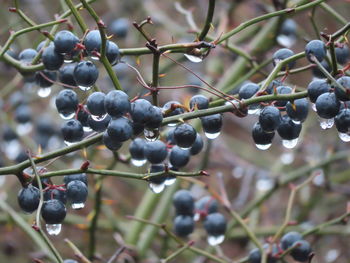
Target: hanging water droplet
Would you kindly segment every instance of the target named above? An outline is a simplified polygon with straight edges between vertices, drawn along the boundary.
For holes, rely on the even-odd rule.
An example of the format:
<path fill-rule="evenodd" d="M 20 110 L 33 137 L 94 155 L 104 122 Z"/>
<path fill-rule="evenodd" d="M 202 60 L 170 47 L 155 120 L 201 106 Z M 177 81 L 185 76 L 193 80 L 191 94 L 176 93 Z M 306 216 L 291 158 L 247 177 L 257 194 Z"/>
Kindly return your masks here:
<path fill-rule="evenodd" d="M 178 147 L 181 148 L 183 150 L 188 150 L 192 147 Z"/>
<path fill-rule="evenodd" d="M 8 159 L 12 160 L 16 159 L 16 158 L 19 154 L 21 150 L 21 146 L 20 142 L 16 139 L 13 140 L 4 142 L 2 146 L 2 149 Z"/>
<path fill-rule="evenodd" d="M 278 35 L 276 39 L 278 43 L 282 46 L 287 48 L 291 48 L 296 42 L 296 38 L 293 36 L 288 36 L 283 34 L 279 34 L 281 35 Z"/>
<path fill-rule="evenodd" d="M 225 236 L 223 235 L 219 235 L 221 236 L 208 236 L 207 241 L 209 245 L 214 246 L 221 244 L 224 240 Z"/>
<path fill-rule="evenodd" d="M 331 249 L 326 253 L 325 258 L 325 260 L 328 262 L 335 262 L 340 255 L 340 251 L 336 249 Z"/>
<path fill-rule="evenodd" d="M 345 142 L 349 142 L 350 140 L 350 135 L 346 133 L 340 133 L 339 131 L 338 135 L 341 140 Z"/>
<path fill-rule="evenodd" d="M 298 138 L 291 140 L 282 140 L 282 145 L 286 148 L 290 149 L 294 148 L 297 144 L 298 142 Z"/>
<path fill-rule="evenodd" d="M 261 110 L 259 106 L 260 105 L 250 105 L 248 108 L 248 114 L 251 115 L 260 115 Z"/>
<path fill-rule="evenodd" d="M 292 152 L 285 152 L 283 153 L 282 153 L 280 158 L 281 162 L 285 165 L 289 165 L 289 164 L 293 163 L 294 159 L 294 153 Z"/>
<path fill-rule="evenodd" d="M 146 159 L 141 160 L 131 159 L 131 162 L 134 166 L 139 167 L 143 166 L 147 161 Z"/>
<path fill-rule="evenodd" d="M 92 55 L 89 57 L 93 60 L 99 60 L 99 57 L 94 55 Z"/>
<path fill-rule="evenodd" d="M 42 98 L 44 98 L 48 97 L 51 93 L 51 88 L 49 87 L 47 88 L 39 88 L 37 92 L 37 95 Z"/>
<path fill-rule="evenodd" d="M 199 57 L 187 54 L 184 54 L 185 57 L 190 61 L 194 63 L 199 63 L 203 61 L 203 59 Z"/>
<path fill-rule="evenodd" d="M 319 186 L 323 186 L 325 182 L 325 177 L 322 169 L 321 172 L 314 177 L 312 181 L 314 185 Z"/>
<path fill-rule="evenodd" d="M 160 184 L 150 183 L 149 182 L 149 186 L 152 191 L 157 194 L 162 192 L 165 188 L 165 184 L 164 182 Z"/>
<path fill-rule="evenodd" d="M 168 127 L 172 127 L 176 126 L 176 123 L 168 123 Z"/>
<path fill-rule="evenodd" d="M 83 131 L 85 132 L 89 132 L 94 131 L 88 126 L 83 126 Z"/>
<path fill-rule="evenodd" d="M 236 166 L 232 171 L 233 177 L 237 179 L 242 178 L 245 172 L 245 169 L 244 168 L 240 166 Z"/>
<path fill-rule="evenodd" d="M 175 175 L 174 177 L 167 177 L 167 178 L 164 182 L 165 185 L 168 186 L 169 186 L 175 183 L 176 179 Z"/>
<path fill-rule="evenodd" d="M 152 142 L 152 141 L 156 141 L 159 137 L 160 133 L 159 135 L 159 129 L 154 129 L 150 130 L 148 129 L 144 129 L 144 135 L 146 140 Z"/>
<path fill-rule="evenodd" d="M 87 91 L 91 89 L 93 87 L 91 86 L 82 86 L 80 85 L 78 86 L 80 90 L 81 89 L 83 91 Z"/>
<path fill-rule="evenodd" d="M 270 148 L 272 144 L 263 144 L 265 145 L 261 144 L 256 144 L 256 147 L 261 150 L 266 150 Z"/>
<path fill-rule="evenodd" d="M 301 121 L 295 120 L 292 119 L 292 122 L 298 125 L 301 124 Z"/>
<path fill-rule="evenodd" d="M 91 115 L 91 118 L 96 121 L 99 122 L 99 121 L 103 121 L 107 116 L 107 114 L 106 114 L 99 116 L 95 115 Z"/>
<path fill-rule="evenodd" d="M 71 205 L 72 209 L 76 210 L 81 209 L 85 207 L 85 203 L 72 203 Z"/>
<path fill-rule="evenodd" d="M 316 106 L 313 102 L 312 106 L 312 110 L 316 112 L 317 112 Z"/>
<path fill-rule="evenodd" d="M 62 225 L 60 224 L 46 224 L 46 229 L 49 235 L 58 235 L 61 231 Z"/>
<path fill-rule="evenodd" d="M 21 123 L 17 125 L 16 130 L 17 134 L 21 136 L 24 135 L 25 135 L 31 132 L 33 127 L 32 123 L 31 122 L 27 122 L 25 123 Z"/>
<path fill-rule="evenodd" d="M 333 127 L 334 123 L 334 118 L 329 119 L 325 119 L 321 118 L 319 119 L 320 125 L 320 127 L 323 129 L 329 129 Z"/>
<path fill-rule="evenodd" d="M 70 146 L 76 143 L 77 142 L 72 142 L 64 141 L 64 143 L 66 146 Z"/>
<path fill-rule="evenodd" d="M 209 133 L 205 132 L 205 135 L 207 138 L 212 140 L 217 138 L 220 134 L 220 132 L 214 133 Z"/>
<path fill-rule="evenodd" d="M 71 112 L 73 113 L 65 113 L 67 114 L 60 113 L 59 115 L 62 119 L 66 120 L 73 119 L 71 118 L 75 117 L 75 112 Z"/>
<path fill-rule="evenodd" d="M 259 179 L 258 179 L 256 183 L 256 189 L 259 191 L 263 192 L 268 191 L 274 187 L 274 183 L 272 179 L 268 177 L 263 177 Z"/>
<path fill-rule="evenodd" d="M 200 213 L 195 213 L 193 219 L 195 221 L 199 221 L 201 217 Z"/>

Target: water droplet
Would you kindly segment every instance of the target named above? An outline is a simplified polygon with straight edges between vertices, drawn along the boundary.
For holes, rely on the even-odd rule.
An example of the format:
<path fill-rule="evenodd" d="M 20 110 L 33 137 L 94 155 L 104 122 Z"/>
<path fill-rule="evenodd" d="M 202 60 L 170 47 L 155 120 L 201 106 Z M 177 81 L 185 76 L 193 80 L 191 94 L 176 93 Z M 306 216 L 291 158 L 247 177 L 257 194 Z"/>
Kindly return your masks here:
<path fill-rule="evenodd" d="M 64 141 L 64 143 L 66 146 L 70 146 L 76 143 L 77 142 L 72 142 Z"/>
<path fill-rule="evenodd" d="M 282 153 L 280 158 L 281 162 L 285 165 L 289 165 L 289 164 L 293 163 L 295 157 L 293 152 L 286 152 Z"/>
<path fill-rule="evenodd" d="M 244 168 L 240 166 L 236 166 L 232 171 L 233 177 L 237 179 L 242 178 L 244 174 L 245 170 Z"/>
<path fill-rule="evenodd" d="M 66 120 L 71 119 L 74 117 L 75 117 L 75 112 L 71 112 L 73 113 L 64 114 L 60 113 L 59 115 L 62 119 Z"/>
<path fill-rule="evenodd" d="M 25 135 L 31 132 L 33 127 L 32 123 L 31 122 L 27 122 L 25 123 L 21 123 L 17 125 L 16 130 L 17 134 L 21 136 L 24 135 Z"/>
<path fill-rule="evenodd" d="M 58 235 L 61 231 L 62 225 L 60 224 L 46 224 L 46 229 L 49 235 Z"/>
<path fill-rule="evenodd" d="M 149 186 L 152 191 L 157 194 L 162 192 L 165 188 L 165 183 L 158 184 L 150 183 L 149 182 Z"/>
<path fill-rule="evenodd" d="M 200 213 L 195 213 L 193 219 L 194 221 L 198 221 L 202 218 L 201 217 Z"/>
<path fill-rule="evenodd" d="M 175 123 L 168 123 L 168 127 L 174 127 L 178 124 Z"/>
<path fill-rule="evenodd" d="M 265 145 L 261 144 L 256 144 L 256 147 L 261 150 L 266 150 L 270 148 L 272 144 L 263 144 Z"/>
<path fill-rule="evenodd" d="M 316 106 L 313 102 L 312 106 L 312 110 L 316 112 L 317 112 Z"/>
<path fill-rule="evenodd" d="M 141 160 L 131 159 L 131 162 L 134 166 L 139 167 L 143 166 L 147 161 L 146 159 Z"/>
<path fill-rule="evenodd" d="M 69 58 L 65 58 L 64 61 L 64 63 L 72 63 L 73 61 L 73 59 Z"/>
<path fill-rule="evenodd" d="M 188 150 L 192 147 L 178 147 L 181 148 L 183 150 Z"/>
<path fill-rule="evenodd" d="M 320 127 L 323 129 L 329 129 L 333 127 L 334 123 L 334 118 L 329 119 L 325 119 L 321 118 L 319 119 L 320 123 Z"/>
<path fill-rule="evenodd" d="M 203 59 L 199 57 L 187 54 L 184 54 L 185 57 L 190 61 L 194 63 L 199 63 L 203 61 Z"/>
<path fill-rule="evenodd" d="M 20 142 L 16 139 L 9 141 L 2 142 L 2 149 L 8 159 L 13 160 L 17 157 L 21 150 L 21 146 Z"/>
<path fill-rule="evenodd" d="M 214 133 L 209 133 L 205 132 L 205 135 L 207 138 L 212 140 L 217 138 L 220 134 L 220 132 Z"/>
<path fill-rule="evenodd" d="M 150 130 L 148 129 L 144 129 L 144 135 L 146 140 L 151 142 L 156 141 L 159 137 L 160 133 L 159 135 L 159 129 L 154 129 Z"/>
<path fill-rule="evenodd" d="M 255 105 L 252 105 L 248 107 L 248 114 L 251 115 L 260 115 L 261 110 L 259 106 Z"/>
<path fill-rule="evenodd" d="M 338 135 L 341 140 L 345 142 L 349 142 L 350 140 L 350 135 L 346 133 L 340 133 L 339 131 Z"/>
<path fill-rule="evenodd" d="M 80 90 L 81 89 L 83 91 L 87 91 L 91 89 L 93 87 L 91 86 L 84 86 L 80 85 L 78 86 Z"/>
<path fill-rule="evenodd" d="M 335 262 L 339 256 L 340 254 L 339 250 L 335 249 L 331 249 L 326 253 L 325 258 L 325 260 L 328 262 Z"/>
<path fill-rule="evenodd" d="M 301 121 L 295 120 L 292 119 L 292 122 L 298 125 L 301 124 Z"/>
<path fill-rule="evenodd" d="M 296 38 L 293 36 L 289 36 L 282 34 L 281 34 L 277 36 L 277 42 L 282 46 L 287 48 L 291 48 L 296 42 Z"/>
<path fill-rule="evenodd" d="M 168 177 L 164 182 L 165 185 L 168 186 L 169 186 L 175 183 L 176 179 L 176 177 Z"/>
<path fill-rule="evenodd" d="M 319 186 L 323 186 L 325 182 L 325 177 L 322 169 L 321 171 L 317 171 L 318 173 L 313 179 L 312 181 L 314 185 Z"/>
<path fill-rule="evenodd" d="M 273 188 L 274 184 L 273 180 L 271 178 L 267 177 L 263 177 L 263 178 L 258 179 L 256 183 L 256 189 L 259 191 L 263 192 L 268 191 Z"/>
<path fill-rule="evenodd" d="M 221 236 L 208 236 L 207 240 L 209 245 L 214 246 L 221 244 L 224 240 L 225 236 L 223 235 L 219 235 Z"/>
<path fill-rule="evenodd" d="M 106 114 L 99 116 L 95 115 L 91 115 L 91 118 L 96 121 L 99 122 L 99 121 L 103 121 L 107 116 L 107 114 Z"/>
<path fill-rule="evenodd" d="M 93 60 L 99 60 L 99 57 L 97 56 L 92 55 L 89 57 Z"/>
<path fill-rule="evenodd" d="M 71 205 L 72 209 L 76 210 L 81 209 L 85 207 L 85 203 L 72 203 Z"/>
<path fill-rule="evenodd" d="M 294 148 L 297 144 L 298 142 L 298 138 L 291 140 L 282 140 L 282 145 L 286 148 L 290 149 Z"/>
<path fill-rule="evenodd" d="M 83 131 L 85 132 L 89 132 L 94 131 L 88 126 L 83 126 Z"/>
<path fill-rule="evenodd" d="M 51 93 L 51 88 L 49 87 L 47 88 L 39 88 L 37 92 L 37 95 L 42 98 L 44 98 L 48 97 Z"/>

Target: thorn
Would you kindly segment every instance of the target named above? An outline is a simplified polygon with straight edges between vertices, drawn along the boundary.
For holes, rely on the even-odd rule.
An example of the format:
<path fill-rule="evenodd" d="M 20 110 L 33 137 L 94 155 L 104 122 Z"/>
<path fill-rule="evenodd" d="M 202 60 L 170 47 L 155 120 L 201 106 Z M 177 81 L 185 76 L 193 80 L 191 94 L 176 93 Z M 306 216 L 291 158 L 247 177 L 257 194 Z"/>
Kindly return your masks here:
<path fill-rule="evenodd" d="M 83 170 L 87 170 L 90 164 L 91 163 L 87 160 L 81 165 L 80 169 Z"/>
<path fill-rule="evenodd" d="M 203 170 L 202 169 L 199 173 L 200 175 L 209 176 L 211 175 L 207 172 Z"/>
<path fill-rule="evenodd" d="M 13 13 L 17 12 L 17 8 L 13 7 L 9 7 L 8 10 L 9 12 L 13 12 Z"/>
<path fill-rule="evenodd" d="M 62 19 L 57 21 L 60 23 L 64 23 L 68 21 L 67 19 Z"/>

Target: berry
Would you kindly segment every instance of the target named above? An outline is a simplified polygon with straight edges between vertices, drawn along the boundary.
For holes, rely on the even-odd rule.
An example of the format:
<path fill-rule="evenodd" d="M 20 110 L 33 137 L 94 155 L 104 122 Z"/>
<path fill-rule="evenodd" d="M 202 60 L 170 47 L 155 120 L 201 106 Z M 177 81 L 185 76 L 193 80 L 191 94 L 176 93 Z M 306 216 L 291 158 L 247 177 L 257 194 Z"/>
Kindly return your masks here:
<path fill-rule="evenodd" d="M 22 62 L 25 63 L 31 63 L 34 57 L 36 57 L 37 53 L 39 53 L 35 50 L 30 48 L 26 49 L 25 49 L 19 53 L 18 59 Z"/>
<path fill-rule="evenodd" d="M 340 103 L 338 99 L 334 93 L 327 92 L 320 95 L 317 99 L 315 103 L 317 111 L 317 113 L 321 118 L 330 119 L 334 117 L 338 114 L 340 107 Z"/>
<path fill-rule="evenodd" d="M 61 130 L 62 134 L 65 141 L 70 143 L 75 142 L 81 141 L 83 138 L 84 134 L 83 127 L 79 121 L 74 119 L 72 119 L 67 121 L 62 125 Z"/>
<path fill-rule="evenodd" d="M 204 227 L 207 232 L 209 236 L 220 236 L 225 234 L 226 229 L 227 225 L 227 221 L 225 217 L 220 213 L 216 212 L 208 215 L 207 216 L 204 222 Z"/>
<path fill-rule="evenodd" d="M 321 70 L 316 66 L 312 68 L 312 72 L 313 74 L 316 78 L 320 78 L 324 79 L 327 78 Z M 327 60 L 323 60 L 321 63 L 321 64 L 327 71 L 328 72 L 330 73 L 332 70 L 331 66 L 328 64 Z"/>
<path fill-rule="evenodd" d="M 158 140 L 151 142 L 147 142 L 145 146 L 145 155 L 148 161 L 153 164 L 157 164 L 162 162 L 166 159 L 167 155 L 167 148 L 165 144 L 161 141 L 159 140 Z"/>
<path fill-rule="evenodd" d="M 187 190 L 181 189 L 176 192 L 173 197 L 173 204 L 175 208 L 177 216 L 178 215 L 193 215 L 194 209 L 194 201 L 193 197 L 189 191 Z"/>
<path fill-rule="evenodd" d="M 17 199 L 18 199 L 18 203 L 20 207 L 23 211 L 27 213 L 31 213 L 35 211 L 38 207 L 40 200 L 40 192 L 38 188 L 31 185 L 27 186 L 29 187 L 23 188 L 19 191 Z"/>
<path fill-rule="evenodd" d="M 149 178 L 149 182 L 153 184 L 159 185 L 163 184 L 166 180 L 167 179 L 167 175 L 166 174 L 162 174 L 158 176 L 153 176 Z M 150 168 L 150 173 L 155 173 L 164 172 L 165 168 L 164 164 L 152 164 Z"/>
<path fill-rule="evenodd" d="M 133 135 L 134 137 L 140 135 L 144 130 L 144 125 L 141 123 L 132 122 L 133 131 Z"/>
<path fill-rule="evenodd" d="M 44 192 L 44 201 L 47 201 L 52 199 L 56 199 L 60 201 L 64 204 L 68 201 L 67 200 L 66 191 L 64 190 L 53 189 L 49 189 L 45 191 Z"/>
<path fill-rule="evenodd" d="M 90 114 L 87 112 L 87 108 L 85 105 L 78 109 L 77 118 L 77 120 L 81 123 L 83 127 L 89 127 L 89 118 Z"/>
<path fill-rule="evenodd" d="M 304 122 L 307 117 L 309 108 L 308 105 L 308 100 L 305 98 L 300 98 L 302 99 L 297 99 L 292 102 L 288 102 L 286 106 L 286 110 L 289 117 L 295 121 Z"/>
<path fill-rule="evenodd" d="M 269 94 L 272 94 L 274 92 L 274 88 L 276 88 L 280 86 L 283 86 L 283 83 L 281 81 L 277 80 L 273 80 L 268 86 L 265 91 Z"/>
<path fill-rule="evenodd" d="M 203 148 L 204 145 L 203 140 L 200 134 L 198 133 L 197 132 L 195 142 L 193 144 L 190 149 L 190 154 L 192 155 L 196 155 L 196 154 L 200 153 Z"/>
<path fill-rule="evenodd" d="M 48 185 L 52 184 L 50 178 L 41 178 L 40 180 L 43 188 L 44 188 Z M 39 188 L 39 186 L 38 186 L 36 178 L 34 178 L 32 182 L 32 185 L 37 188 Z M 33 168 L 32 170 L 31 168 L 29 172 L 31 176 L 34 176 L 33 172 Z M 41 168 L 42 170 L 42 167 L 37 168 L 37 169 L 39 172 Z M 26 171 L 27 170 L 24 170 L 24 174 Z"/>
<path fill-rule="evenodd" d="M 336 47 L 335 49 L 336 59 L 338 63 L 342 65 L 346 64 L 349 60 L 350 56 L 350 51 L 349 47 L 345 44 L 344 45 L 340 47 Z"/>
<path fill-rule="evenodd" d="M 272 132 L 276 130 L 281 121 L 281 116 L 280 112 L 276 107 L 272 106 L 266 106 L 261 112 L 259 116 L 259 122 L 262 129 L 266 132 Z"/>
<path fill-rule="evenodd" d="M 88 184 L 88 182 L 87 177 L 85 173 L 79 173 L 81 174 L 76 174 L 68 175 L 64 176 L 64 184 L 67 186 L 69 182 L 77 180 L 82 182 L 86 184 L 87 186 Z"/>
<path fill-rule="evenodd" d="M 89 96 L 86 103 L 89 113 L 95 116 L 102 116 L 106 114 L 105 105 L 105 99 L 106 95 L 104 93 L 100 92 L 94 92 L 89 95 Z"/>
<path fill-rule="evenodd" d="M 132 159 L 139 160 L 143 160 L 146 158 L 145 155 L 144 150 L 146 143 L 145 139 L 137 138 L 131 142 L 129 146 L 129 151 Z"/>
<path fill-rule="evenodd" d="M 56 107 L 59 113 L 65 116 L 68 116 L 77 111 L 79 102 L 77 94 L 72 90 L 66 89 L 60 91 L 56 97 L 55 101 Z"/>
<path fill-rule="evenodd" d="M 240 99 L 248 99 L 255 95 L 258 91 L 260 89 L 259 85 L 256 84 L 251 82 L 249 82 L 245 84 L 239 89 L 239 93 L 238 94 Z"/>
<path fill-rule="evenodd" d="M 190 159 L 190 151 L 187 149 L 183 149 L 177 146 L 174 146 L 171 150 L 170 152 L 169 159 L 170 164 L 174 167 L 179 168 L 186 166 Z"/>
<path fill-rule="evenodd" d="M 85 87 L 90 87 L 95 84 L 95 83 L 98 78 L 99 72 L 96 66 L 90 61 L 82 61 L 76 65 L 73 75 L 76 82 L 78 86 Z"/>
<path fill-rule="evenodd" d="M 346 108 L 341 110 L 340 110 L 338 114 L 335 117 L 335 124 L 338 131 L 338 132 L 343 133 L 348 133 L 350 126 L 350 109 Z"/>
<path fill-rule="evenodd" d="M 56 52 L 55 47 L 54 45 L 49 45 L 51 46 L 46 47 L 43 52 L 42 55 L 42 61 L 44 65 L 44 67 L 48 70 L 58 70 L 62 65 L 64 61 L 64 56 Z"/>
<path fill-rule="evenodd" d="M 62 30 L 62 31 L 57 32 L 55 36 L 54 41 L 56 52 L 60 53 L 61 54 L 71 53 L 74 49 L 78 43 L 79 41 L 78 37 L 76 36 L 71 32 L 66 30 Z"/>
<path fill-rule="evenodd" d="M 91 129 L 97 132 L 102 132 L 106 130 L 112 118 L 108 115 L 103 118 L 103 120 L 95 120 L 90 114 L 88 117 L 88 124 Z"/>
<path fill-rule="evenodd" d="M 106 56 L 108 60 L 112 65 L 116 63 L 117 63 L 120 58 L 120 56 L 119 47 L 113 42 L 108 40 L 106 44 Z"/>
<path fill-rule="evenodd" d="M 81 181 L 77 180 L 72 180 L 74 181 L 69 182 L 66 187 L 67 189 L 67 198 L 72 204 L 77 203 L 85 203 L 88 193 L 88 189 L 86 185 L 86 184 Z"/>
<path fill-rule="evenodd" d="M 203 109 L 207 109 L 209 106 L 209 102 L 208 98 L 203 95 L 194 95 L 190 100 L 189 105 L 191 109 L 194 108 L 196 108 L 200 110 Z"/>
<path fill-rule="evenodd" d="M 107 132 L 108 131 L 105 131 L 102 138 L 104 144 L 108 149 L 112 151 L 116 151 L 120 149 L 122 146 L 122 142 L 119 141 L 114 138 L 110 137 Z"/>
<path fill-rule="evenodd" d="M 196 130 L 190 125 L 186 123 L 184 123 L 177 126 L 174 131 L 174 139 L 176 143 L 179 147 L 185 148 L 189 148 L 192 146 L 196 139 Z"/>
<path fill-rule="evenodd" d="M 340 84 L 343 88 L 344 86 L 345 91 L 344 91 L 336 85 L 334 85 L 334 90 L 335 94 L 339 100 L 343 101 L 347 101 L 350 100 L 350 77 L 346 76 L 345 76 L 338 78 L 337 83 Z"/>
<path fill-rule="evenodd" d="M 214 115 L 205 116 L 200 118 L 203 129 L 205 132 L 211 134 L 218 133 L 221 131 L 222 125 L 222 115 L 220 114 L 212 114 Z"/>
<path fill-rule="evenodd" d="M 274 132 L 270 132 L 268 133 L 263 130 L 259 122 L 258 122 L 254 124 L 252 131 L 252 136 L 254 141 L 256 145 L 267 145 L 271 144 L 275 134 Z"/>
<path fill-rule="evenodd" d="M 57 73 L 53 71 L 44 70 L 35 73 L 35 81 L 37 85 L 43 88 L 49 87 L 53 85 L 53 81 L 54 83 L 57 79 Z"/>
<path fill-rule="evenodd" d="M 112 119 L 110 122 L 107 128 L 108 135 L 113 139 L 115 139 L 121 142 L 125 141 L 131 138 L 133 134 L 133 129 L 130 120 L 124 117 L 118 117 L 120 118 Z"/>
<path fill-rule="evenodd" d="M 149 120 L 150 116 L 151 109 L 153 106 L 150 102 L 144 99 L 139 99 L 131 103 L 131 111 L 130 109 L 131 116 L 134 122 L 144 124 Z"/>
<path fill-rule="evenodd" d="M 301 131 L 302 126 L 301 124 L 297 124 L 294 122 L 292 120 L 288 115 L 284 115 L 282 118 L 281 122 L 277 129 L 277 131 L 281 138 L 285 140 L 293 140 L 299 137 L 299 135 Z"/>
<path fill-rule="evenodd" d="M 64 84 L 72 86 L 77 86 L 76 82 L 74 78 L 74 72 L 76 65 L 77 64 L 69 64 L 60 68 L 58 74 L 59 81 Z"/>
<path fill-rule="evenodd" d="M 101 37 L 99 30 L 93 30 L 87 33 L 83 42 L 84 45 L 89 55 L 91 55 L 92 50 L 93 51 L 100 52 L 102 42 Z M 106 44 L 107 46 L 107 43 Z"/>
<path fill-rule="evenodd" d="M 104 106 L 106 111 L 110 116 L 114 117 L 118 117 L 130 111 L 131 106 L 128 95 L 125 92 L 117 90 L 112 90 L 114 91 L 111 91 L 105 96 L 104 101 Z"/>
<path fill-rule="evenodd" d="M 127 35 L 129 28 L 129 20 L 126 18 L 120 18 L 115 20 L 110 24 L 109 29 L 109 31 L 118 38 L 125 38 Z"/>
<path fill-rule="evenodd" d="M 314 62 L 310 55 L 313 55 L 320 63 L 324 59 L 327 53 L 327 50 L 325 45 L 323 41 L 319 40 L 311 40 L 305 47 L 305 51 L 307 59 L 312 63 Z"/>
<path fill-rule="evenodd" d="M 167 112 L 166 115 L 166 117 L 175 116 L 181 114 L 185 112 L 183 108 L 179 107 L 174 108 L 173 104 L 174 105 L 181 105 L 181 103 L 177 101 L 168 101 L 168 102 L 164 104 L 162 108 L 163 112 Z"/>
<path fill-rule="evenodd" d="M 30 107 L 24 104 L 17 107 L 14 114 L 15 120 L 19 123 L 26 123 L 31 121 L 31 117 L 32 113 Z"/>
<path fill-rule="evenodd" d="M 284 48 L 277 50 L 273 55 L 273 63 L 275 67 L 279 62 L 290 57 L 294 55 L 294 53 L 292 50 L 285 48 Z M 284 66 L 280 69 L 283 70 L 290 70 L 294 67 L 296 62 L 294 61 L 292 61 L 288 63 L 287 66 Z"/>
<path fill-rule="evenodd" d="M 279 86 L 275 89 L 277 90 L 277 94 L 291 94 L 292 92 L 292 88 L 291 88 L 287 86 Z M 286 100 L 279 100 L 277 101 L 276 101 L 274 105 L 278 107 L 282 107 L 286 106 L 286 105 L 288 101 Z"/>
<path fill-rule="evenodd" d="M 171 145 L 175 145 L 176 143 L 174 136 L 174 132 L 175 128 L 171 129 L 170 129 L 167 134 L 166 139 L 167 143 Z"/>
<path fill-rule="evenodd" d="M 292 36 L 296 35 L 297 27 L 297 26 L 296 22 L 292 19 L 285 19 L 282 24 L 280 29 L 279 33 L 283 35 Z"/>
<path fill-rule="evenodd" d="M 174 222 L 174 231 L 176 234 L 177 235 L 181 237 L 185 237 L 192 233 L 194 230 L 194 221 L 192 216 L 186 215 L 179 215 L 175 217 Z"/>
<path fill-rule="evenodd" d="M 315 103 L 317 99 L 321 94 L 325 93 L 330 92 L 331 88 L 331 85 L 326 81 L 328 80 L 313 80 L 315 81 L 310 82 L 307 88 L 308 95 L 311 102 L 314 103 Z"/>
<path fill-rule="evenodd" d="M 248 257 L 248 262 L 251 263 L 260 263 L 261 261 L 261 253 L 259 249 L 258 248 L 254 248 L 256 249 L 251 250 Z M 275 257 L 279 252 L 279 250 L 276 244 L 273 244 L 272 247 L 272 252 L 268 254 L 267 261 L 267 263 L 276 263 L 277 261 L 277 257 Z M 264 244 L 263 247 L 265 251 L 269 251 L 270 249 L 270 245 L 268 244 Z"/>
<path fill-rule="evenodd" d="M 66 215 L 66 209 L 64 204 L 60 201 L 56 199 L 50 199 L 52 200 L 45 201 L 43 204 L 41 211 L 42 218 L 45 220 L 46 224 L 60 224 L 64 219 Z"/>
<path fill-rule="evenodd" d="M 291 232 L 289 232 L 282 236 L 281 241 L 281 247 L 283 250 L 287 250 L 288 248 L 292 247 L 295 242 L 301 240 L 302 240 L 302 235 L 300 233 L 293 231 Z"/>
<path fill-rule="evenodd" d="M 294 247 L 291 252 L 290 254 L 293 258 L 295 260 L 300 262 L 304 262 L 308 261 L 310 253 L 312 252 L 309 242 L 308 242 L 304 240 L 300 240 L 291 245 Z"/>
<path fill-rule="evenodd" d="M 152 106 L 150 109 L 149 117 L 146 123 L 145 124 L 145 128 L 152 129 L 156 129 L 160 127 L 162 123 L 163 119 L 162 109 L 156 106 Z"/>
<path fill-rule="evenodd" d="M 214 198 L 210 196 L 205 196 L 195 202 L 195 211 L 198 213 L 206 215 L 210 214 L 215 213 L 218 211 L 218 201 Z"/>

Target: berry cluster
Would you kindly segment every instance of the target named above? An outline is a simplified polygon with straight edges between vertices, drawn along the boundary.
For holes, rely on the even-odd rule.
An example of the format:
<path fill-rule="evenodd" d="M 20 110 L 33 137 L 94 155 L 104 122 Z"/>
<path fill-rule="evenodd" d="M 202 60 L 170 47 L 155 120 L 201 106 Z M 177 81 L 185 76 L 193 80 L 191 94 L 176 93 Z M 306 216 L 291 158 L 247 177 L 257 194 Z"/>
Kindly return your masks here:
<path fill-rule="evenodd" d="M 85 174 L 76 174 L 74 175 L 68 175 L 64 176 L 63 184 L 57 185 L 53 184 L 50 179 L 41 179 L 42 188 L 43 190 L 43 204 L 40 212 L 42 217 L 46 223 L 47 232 L 51 235 L 58 235 L 61 230 L 61 225 L 66 215 L 66 204 L 68 200 L 71 205 L 72 209 L 80 209 L 84 207 L 87 199 L 88 191 L 87 182 L 87 178 Z M 18 203 L 21 209 L 26 213 L 32 213 L 37 210 L 40 202 L 40 191 L 35 177 L 32 182 L 21 189 L 18 194 Z M 23 172 L 28 176 L 33 177 L 33 169 L 29 168 Z M 46 169 L 42 167 L 37 167 L 38 174 L 46 171 Z"/>
<path fill-rule="evenodd" d="M 178 190 L 173 197 L 173 204 L 175 208 L 176 216 L 174 220 L 174 230 L 177 235 L 181 237 L 186 237 L 194 231 L 195 221 L 202 220 L 205 229 L 208 235 L 207 239 L 209 244 L 213 246 L 217 245 L 223 242 L 226 229 L 227 221 L 223 214 L 218 212 L 218 204 L 217 200 L 210 196 L 205 196 L 201 198 L 195 202 L 193 197 L 188 190 Z"/>

